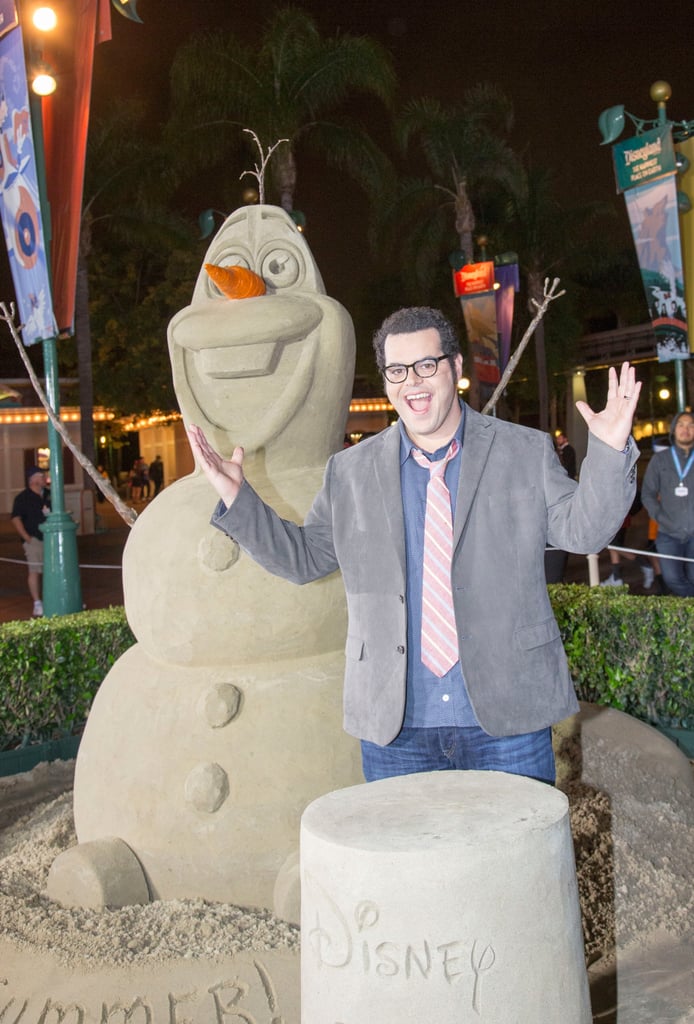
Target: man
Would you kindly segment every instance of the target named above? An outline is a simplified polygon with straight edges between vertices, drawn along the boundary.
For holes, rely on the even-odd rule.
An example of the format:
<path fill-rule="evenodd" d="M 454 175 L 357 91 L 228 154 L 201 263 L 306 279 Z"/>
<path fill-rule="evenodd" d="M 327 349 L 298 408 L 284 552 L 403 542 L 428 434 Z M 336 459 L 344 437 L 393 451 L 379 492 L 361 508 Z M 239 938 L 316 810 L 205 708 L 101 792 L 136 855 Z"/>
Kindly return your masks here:
<path fill-rule="evenodd" d="M 576 454 L 575 450 L 568 440 L 567 435 L 561 432 L 557 436 L 556 442 L 557 446 L 557 450 L 562 465 L 566 470 L 571 479 L 577 479 L 577 469 Z"/>
<path fill-rule="evenodd" d="M 162 487 L 164 478 L 164 470 L 163 461 L 161 455 L 157 454 L 154 461 L 149 465 L 149 479 L 154 485 L 154 498 L 158 495 Z"/>
<path fill-rule="evenodd" d="M 22 539 L 28 566 L 28 588 L 33 601 L 33 617 L 43 617 L 43 606 L 41 598 L 40 579 L 43 569 L 43 540 L 40 528 L 50 510 L 45 494 L 46 479 L 43 471 L 34 465 L 26 473 L 27 487 L 14 498 L 11 521 Z"/>
<path fill-rule="evenodd" d="M 685 597 L 694 596 L 694 511 L 694 475 L 691 471 L 694 460 L 694 414 L 683 412 L 674 417 L 670 430 L 670 447 L 653 455 L 645 472 L 641 493 L 642 500 L 650 516 L 657 524 L 656 550 L 659 554 L 677 557 L 661 559 L 663 581 L 673 594 Z"/>
<path fill-rule="evenodd" d="M 616 532 L 634 496 L 636 451 L 629 436 L 640 388 L 632 368 L 624 363 L 620 377 L 610 369 L 607 407 L 599 414 L 581 402 L 577 405 L 590 429 L 590 442 L 580 484 L 570 480 L 560 466 L 549 435 L 481 415 L 461 403 L 456 392 L 463 361 L 453 327 L 437 309 L 401 309 L 386 320 L 373 339 L 388 398 L 401 418 L 399 424 L 329 458 L 322 487 L 302 527 L 280 519 L 255 493 L 243 475 L 243 449 L 236 447 L 230 460 L 222 460 L 195 425 L 188 430 L 194 455 L 221 499 L 211 520 L 270 572 L 302 584 L 341 568 L 349 611 L 344 696 L 345 730 L 361 739 L 365 779 L 447 768 L 502 770 L 554 782 L 550 726 L 578 708 L 545 582 L 544 553 L 547 544 L 582 553 L 600 550 Z M 452 521 L 452 561 L 436 581 L 451 588 L 440 615 L 454 611 L 452 664 L 450 622 L 441 623 L 447 656 L 434 668 L 429 650 L 432 634 L 429 591 L 434 562 L 429 556 L 430 516 L 425 511 L 430 473 L 426 463 L 443 459 Z"/>

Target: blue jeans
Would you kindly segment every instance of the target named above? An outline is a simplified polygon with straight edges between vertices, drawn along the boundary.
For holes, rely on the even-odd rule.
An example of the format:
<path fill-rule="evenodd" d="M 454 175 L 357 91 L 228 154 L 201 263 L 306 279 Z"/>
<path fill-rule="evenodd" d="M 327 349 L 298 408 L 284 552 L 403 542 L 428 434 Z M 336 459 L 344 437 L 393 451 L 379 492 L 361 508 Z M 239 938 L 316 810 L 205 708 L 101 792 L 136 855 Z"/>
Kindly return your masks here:
<path fill-rule="evenodd" d="M 408 774 L 441 770 L 485 770 L 500 771 L 526 776 L 551 784 L 555 782 L 555 767 L 550 727 L 533 733 L 504 737 L 492 737 L 478 726 L 469 727 L 403 728 L 397 737 L 387 746 L 382 747 L 365 740 L 361 740 L 363 773 L 367 781 Z"/>
<path fill-rule="evenodd" d="M 674 595 L 685 597 L 694 596 L 694 562 L 683 562 L 664 558 L 660 563 L 664 582 Z M 679 556 L 694 559 L 694 536 L 684 541 L 677 540 L 659 530 L 656 539 L 656 550 L 659 554 Z"/>

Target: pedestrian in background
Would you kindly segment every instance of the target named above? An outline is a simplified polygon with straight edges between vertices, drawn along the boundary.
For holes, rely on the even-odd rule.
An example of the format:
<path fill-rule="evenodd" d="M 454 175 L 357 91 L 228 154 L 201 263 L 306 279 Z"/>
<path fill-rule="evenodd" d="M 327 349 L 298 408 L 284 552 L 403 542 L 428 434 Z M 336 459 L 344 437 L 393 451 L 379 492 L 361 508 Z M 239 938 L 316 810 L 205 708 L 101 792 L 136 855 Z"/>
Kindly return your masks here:
<path fill-rule="evenodd" d="M 571 479 L 577 479 L 577 466 L 576 453 L 574 447 L 569 443 L 568 438 L 563 432 L 559 432 L 556 438 L 556 448 L 562 465 Z"/>
<path fill-rule="evenodd" d="M 149 466 L 149 478 L 154 487 L 154 497 L 156 497 L 163 486 L 164 478 L 164 468 L 162 458 L 160 454 L 156 454 L 154 461 Z"/>
<path fill-rule="evenodd" d="M 660 561 L 663 578 L 671 593 L 678 596 L 694 596 L 694 417 L 691 412 L 681 412 L 673 419 L 670 430 L 670 447 L 656 453 L 652 456 L 645 473 L 642 488 L 642 500 L 649 514 L 659 527 L 655 543 L 657 553 L 664 556 Z"/>
<path fill-rule="evenodd" d="M 28 587 L 33 603 L 32 617 L 43 617 L 43 608 L 41 586 L 41 577 L 43 570 L 43 538 L 40 528 L 50 511 L 50 501 L 46 492 L 46 475 L 38 466 L 31 466 L 26 473 L 27 487 L 14 498 L 11 520 L 22 540 L 28 567 Z"/>

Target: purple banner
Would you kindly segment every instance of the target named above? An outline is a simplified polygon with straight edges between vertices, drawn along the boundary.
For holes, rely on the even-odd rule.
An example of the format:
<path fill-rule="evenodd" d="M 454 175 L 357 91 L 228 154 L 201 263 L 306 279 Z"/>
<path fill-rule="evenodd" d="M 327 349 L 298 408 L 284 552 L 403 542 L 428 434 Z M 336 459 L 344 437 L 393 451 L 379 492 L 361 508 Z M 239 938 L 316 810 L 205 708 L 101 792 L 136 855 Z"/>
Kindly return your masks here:
<path fill-rule="evenodd" d="M 499 339 L 499 352 L 500 368 L 502 373 L 510 359 L 511 338 L 514 309 L 514 298 L 519 289 L 519 271 L 518 264 L 508 264 L 495 267 L 495 280 L 499 287 L 495 293 L 496 297 L 496 316 Z"/>
<path fill-rule="evenodd" d="M 17 27 L 0 38 L 0 211 L 20 319 L 23 342 L 27 345 L 58 335 L 52 305 L 50 284 L 40 211 L 36 156 L 33 143 L 21 29 Z"/>
<path fill-rule="evenodd" d="M 0 37 L 18 25 L 18 16 L 16 6 L 14 0 L 0 0 Z"/>
<path fill-rule="evenodd" d="M 649 312 L 654 327 L 657 354 L 660 362 L 689 358 L 686 310 L 678 213 L 676 179 L 674 174 L 625 192 L 625 198 Z"/>

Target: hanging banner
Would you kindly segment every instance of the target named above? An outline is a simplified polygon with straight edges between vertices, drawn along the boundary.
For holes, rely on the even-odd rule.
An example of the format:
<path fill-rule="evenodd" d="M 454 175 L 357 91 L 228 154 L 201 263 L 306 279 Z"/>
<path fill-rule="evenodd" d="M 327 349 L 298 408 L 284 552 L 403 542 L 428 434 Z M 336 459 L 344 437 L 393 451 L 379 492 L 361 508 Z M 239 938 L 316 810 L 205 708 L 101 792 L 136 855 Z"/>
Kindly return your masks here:
<path fill-rule="evenodd" d="M 504 264 L 494 268 L 495 281 L 499 288 L 495 292 L 497 329 L 499 341 L 499 358 L 500 370 L 503 372 L 510 358 L 511 340 L 515 295 L 518 291 L 520 285 L 518 264 Z"/>
<path fill-rule="evenodd" d="M 656 350 L 659 362 L 690 358 L 687 330 L 687 318 L 678 216 L 676 179 L 674 173 L 647 184 L 629 190 L 624 194 L 647 303 L 656 338 Z"/>
<path fill-rule="evenodd" d="M 477 377 L 480 383 L 497 384 L 500 378 L 495 296 L 494 291 L 461 298 L 461 302 L 466 329 Z"/>
<path fill-rule="evenodd" d="M 684 295 L 687 309 L 694 308 L 694 136 L 682 142 L 677 144 L 676 149 L 679 154 L 686 159 L 685 169 L 681 170 L 678 175 L 680 190 L 687 196 L 691 208 L 684 213 L 678 203 L 684 275 Z M 694 332 L 689 332 L 689 344 L 690 352 L 694 352 Z"/>
<path fill-rule="evenodd" d="M 494 288 L 494 265 L 491 260 L 479 263 L 466 265 L 453 272 L 454 287 L 456 294 L 460 299 L 471 353 L 477 379 L 482 384 L 496 384 L 500 378 L 496 312 L 496 302 Z"/>
<path fill-rule="evenodd" d="M 14 0 L 0 0 L 0 37 L 18 25 L 18 14 Z"/>
<path fill-rule="evenodd" d="M 666 125 L 653 129 L 614 145 L 612 151 L 617 189 L 620 193 L 647 183 L 667 175 L 675 173 L 676 169 L 675 153 L 670 126 Z"/>
<path fill-rule="evenodd" d="M 55 54 L 51 57 L 61 69 L 59 89 L 42 101 L 44 145 L 48 197 L 51 211 L 51 260 L 55 314 L 61 332 L 71 333 L 74 325 L 75 297 L 86 149 L 95 44 L 111 39 L 111 18 L 109 0 L 73 0 L 72 12 L 59 36 L 60 42 L 54 42 Z"/>
<path fill-rule="evenodd" d="M 49 273 L 41 219 L 36 157 L 32 135 L 23 44 L 21 29 L 18 25 L 0 38 L 0 203 L 3 228 L 21 324 L 22 340 L 26 346 L 57 336 L 57 329 L 52 304 Z"/>
<path fill-rule="evenodd" d="M 453 279 L 454 291 L 457 298 L 490 291 L 494 288 L 494 261 L 485 261 L 474 264 L 467 264 L 453 271 Z"/>

